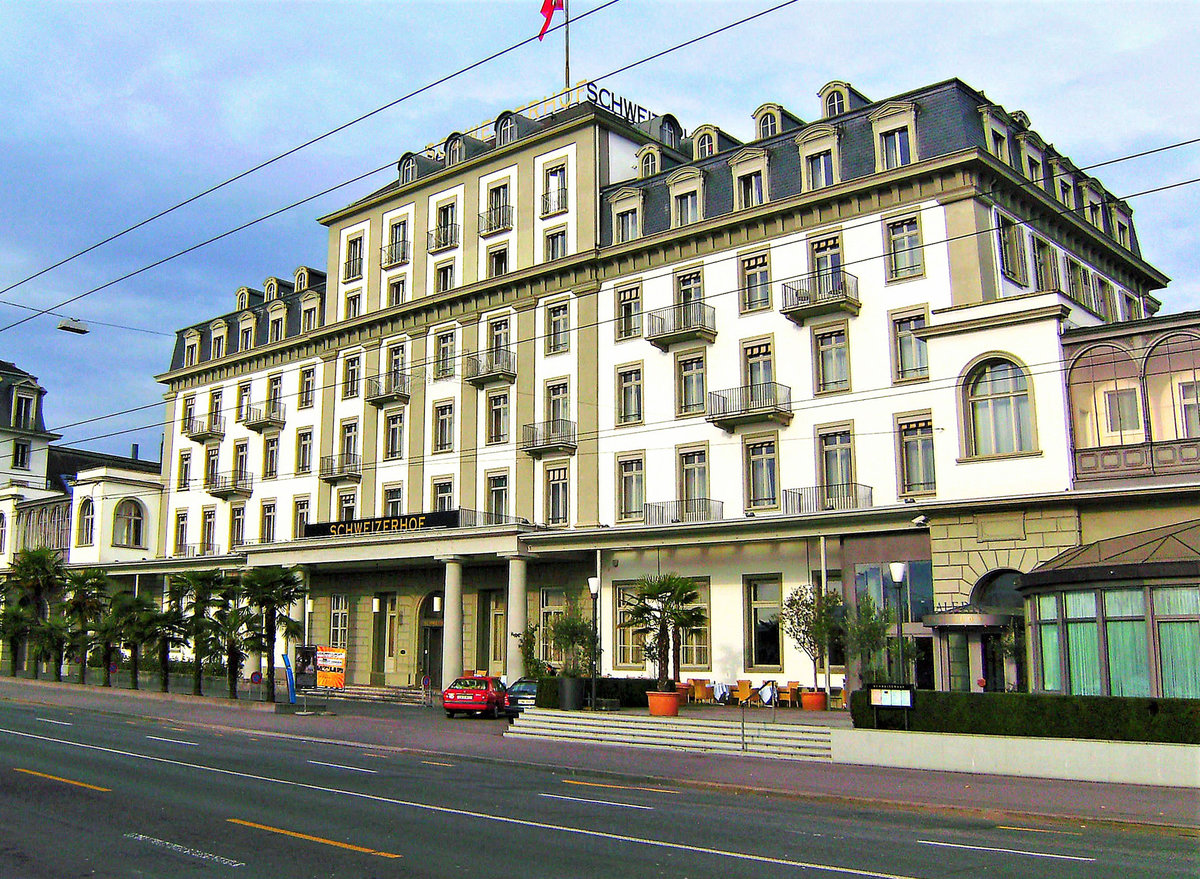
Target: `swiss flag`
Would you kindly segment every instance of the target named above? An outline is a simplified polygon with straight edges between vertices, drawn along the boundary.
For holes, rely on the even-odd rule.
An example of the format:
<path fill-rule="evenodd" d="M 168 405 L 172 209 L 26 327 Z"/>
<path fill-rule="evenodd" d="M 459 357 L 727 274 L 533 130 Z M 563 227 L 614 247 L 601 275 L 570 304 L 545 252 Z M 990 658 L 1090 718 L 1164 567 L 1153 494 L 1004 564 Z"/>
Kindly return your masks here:
<path fill-rule="evenodd" d="M 544 18 L 544 22 L 538 36 L 539 41 L 543 39 L 546 32 L 549 28 L 555 11 L 564 9 L 564 0 L 543 0 L 541 9 L 541 13 Z"/>

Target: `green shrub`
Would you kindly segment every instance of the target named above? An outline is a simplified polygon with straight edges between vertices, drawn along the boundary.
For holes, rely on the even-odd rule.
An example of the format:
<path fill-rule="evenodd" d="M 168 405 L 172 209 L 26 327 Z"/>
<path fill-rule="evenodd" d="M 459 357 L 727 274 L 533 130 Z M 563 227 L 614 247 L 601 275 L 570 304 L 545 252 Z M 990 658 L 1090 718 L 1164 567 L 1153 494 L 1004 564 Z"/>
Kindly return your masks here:
<path fill-rule="evenodd" d="M 993 735 L 1093 739 L 1169 743 L 1200 744 L 1200 700 L 1015 693 L 973 693 L 916 691 L 908 720 L 911 731 Z M 869 690 L 860 690 L 851 694 L 851 712 L 855 728 L 876 728 L 876 714 L 871 708 Z M 878 729 L 904 729 L 904 718 L 901 709 L 878 709 Z"/>

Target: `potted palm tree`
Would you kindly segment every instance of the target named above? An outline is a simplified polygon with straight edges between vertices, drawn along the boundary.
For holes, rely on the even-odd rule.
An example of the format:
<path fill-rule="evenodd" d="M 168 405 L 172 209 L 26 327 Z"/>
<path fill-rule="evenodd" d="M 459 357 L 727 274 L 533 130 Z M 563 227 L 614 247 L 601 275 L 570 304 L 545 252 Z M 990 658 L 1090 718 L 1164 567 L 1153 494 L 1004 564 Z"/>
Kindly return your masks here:
<path fill-rule="evenodd" d="M 704 608 L 698 605 L 699 595 L 692 581 L 673 572 L 640 578 L 625 601 L 625 626 L 642 636 L 646 650 L 656 668 L 656 690 L 647 692 L 650 713 L 655 716 L 674 716 L 678 713 L 679 699 L 671 674 L 670 659 L 674 652 L 677 674 L 683 631 L 703 625 L 707 620 Z"/>

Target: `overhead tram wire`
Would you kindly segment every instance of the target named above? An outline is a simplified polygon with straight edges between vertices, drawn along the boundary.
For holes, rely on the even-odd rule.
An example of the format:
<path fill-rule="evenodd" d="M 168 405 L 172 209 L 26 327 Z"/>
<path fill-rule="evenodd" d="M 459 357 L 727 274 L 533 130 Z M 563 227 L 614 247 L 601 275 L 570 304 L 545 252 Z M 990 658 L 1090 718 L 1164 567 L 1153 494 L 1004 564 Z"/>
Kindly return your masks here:
<path fill-rule="evenodd" d="M 205 197 L 351 127 L 490 62 L 538 40 L 536 35 L 498 51 L 424 85 L 394 100 L 341 124 L 256 165 L 160 211 L 54 263 L 0 289 L 1 296 L 45 274 Z M 602 4 L 575 17 L 576 23 L 621 1 L 608 0 Z M 547 33 L 566 27 L 564 22 L 547 29 Z"/>
<path fill-rule="evenodd" d="M 254 221 L 250 221 L 228 232 L 210 239 L 200 244 L 186 249 L 135 271 L 131 272 L 108 283 L 92 289 L 45 309 L 39 311 L 13 323 L 0 327 L 0 333 L 4 332 L 46 313 L 91 295 L 121 281 L 137 275 L 149 269 L 154 268 L 169 261 L 229 235 L 249 227 L 257 223 L 312 200 L 335 189 L 359 180 L 390 167 L 392 163 L 358 176 L 326 191 L 294 203 L 286 208 L 282 208 Z M 722 26 L 706 33 L 630 63 L 590 80 L 591 83 L 600 82 L 611 77 L 667 55 L 744 24 L 799 2 L 799 0 L 785 0 L 783 2 L 771 7 Z M 527 40 L 484 60 L 488 60 L 531 41 Z M 572 89 L 567 89 L 563 91 L 550 96 L 550 100 L 569 94 Z M 585 14 L 598 11 L 620 0 L 609 0 L 609 2 Z M 457 75 L 458 73 L 449 75 L 438 81 L 440 83 Z M 12 287 L 0 289 L 0 294 L 12 289 Z M 415 94 L 433 86 L 432 85 L 421 88 Z M 366 118 L 379 110 L 377 110 L 360 118 Z M 400 99 L 386 106 L 391 106 L 403 99 Z M 484 61 L 474 63 L 472 67 L 477 66 Z M 553 30 L 564 25 L 557 25 Z M 244 172 L 242 176 L 251 172 Z M 349 125 L 354 123 L 345 123 Z"/>

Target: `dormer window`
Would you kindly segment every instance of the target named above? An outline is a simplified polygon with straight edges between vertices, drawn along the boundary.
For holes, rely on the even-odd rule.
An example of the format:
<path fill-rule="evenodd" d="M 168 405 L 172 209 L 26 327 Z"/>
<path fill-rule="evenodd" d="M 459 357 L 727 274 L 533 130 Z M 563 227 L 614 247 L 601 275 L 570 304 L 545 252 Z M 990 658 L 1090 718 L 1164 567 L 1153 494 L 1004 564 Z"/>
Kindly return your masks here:
<path fill-rule="evenodd" d="M 269 342 L 276 342 L 280 341 L 284 338 L 285 324 L 285 320 L 283 316 L 271 318 L 269 325 Z"/>
<path fill-rule="evenodd" d="M 706 158 L 714 154 L 715 150 L 714 136 L 708 133 L 704 133 L 699 136 L 696 145 L 696 159 Z"/>
<path fill-rule="evenodd" d="M 194 342 L 188 342 L 185 347 L 184 366 L 188 367 L 196 365 L 198 354 L 198 343 Z"/>
<path fill-rule="evenodd" d="M 680 142 L 681 132 L 677 126 L 670 120 L 665 120 L 661 126 L 661 138 L 664 144 L 673 149 L 677 149 Z"/>
<path fill-rule="evenodd" d="M 910 102 L 888 102 L 870 114 L 875 140 L 876 163 L 874 169 L 878 172 L 900 168 L 917 160 L 915 133 L 916 105 Z"/>
<path fill-rule="evenodd" d="M 502 118 L 499 122 L 496 130 L 497 146 L 505 146 L 514 142 L 517 138 L 517 123 L 514 116 L 509 115 Z"/>
<path fill-rule="evenodd" d="M 907 128 L 901 128 L 880 134 L 880 160 L 884 170 L 897 168 L 909 164 L 911 160 L 909 133 Z"/>
<path fill-rule="evenodd" d="M 240 331 L 239 342 L 239 350 L 244 351 L 249 350 L 253 345 L 253 338 L 254 332 L 252 326 L 243 326 Z"/>
<path fill-rule="evenodd" d="M 19 394 L 14 397 L 12 424 L 14 429 L 33 431 L 35 427 L 35 414 L 36 398 L 30 395 Z"/>
<path fill-rule="evenodd" d="M 461 138 L 455 137 L 450 140 L 447 144 L 446 153 L 446 165 L 449 166 L 455 165 L 461 162 L 463 158 L 463 146 Z"/>
<path fill-rule="evenodd" d="M 654 175 L 657 171 L 657 156 L 653 153 L 648 153 L 641 158 L 641 168 L 640 177 L 645 178 Z"/>
<path fill-rule="evenodd" d="M 225 352 L 225 335 L 213 335 L 211 345 L 211 359 L 218 359 L 224 356 Z"/>
<path fill-rule="evenodd" d="M 845 102 L 844 95 L 839 91 L 834 91 L 827 96 L 825 102 L 825 115 L 828 117 L 839 115 L 845 112 Z"/>
<path fill-rule="evenodd" d="M 248 292 L 244 287 L 237 293 L 237 309 L 242 310 L 248 307 Z"/>
<path fill-rule="evenodd" d="M 768 154 L 766 150 L 761 148 L 744 148 L 729 160 L 734 184 L 734 210 L 741 210 L 761 205 L 769 200 Z"/>
<path fill-rule="evenodd" d="M 766 113 L 760 119 L 758 123 L 758 134 L 760 139 L 770 137 L 776 134 L 778 129 L 778 125 L 776 117 L 771 113 Z"/>
<path fill-rule="evenodd" d="M 275 280 L 269 280 L 265 285 L 265 299 L 268 301 L 275 300 L 277 293 L 277 286 Z"/>
<path fill-rule="evenodd" d="M 294 286 L 296 291 L 301 291 L 308 288 L 308 272 L 302 268 L 296 271 L 295 276 L 295 282 Z"/>
<path fill-rule="evenodd" d="M 416 178 L 416 163 L 415 158 L 409 156 L 402 161 L 400 167 L 400 183 L 403 185 L 413 182 Z"/>

